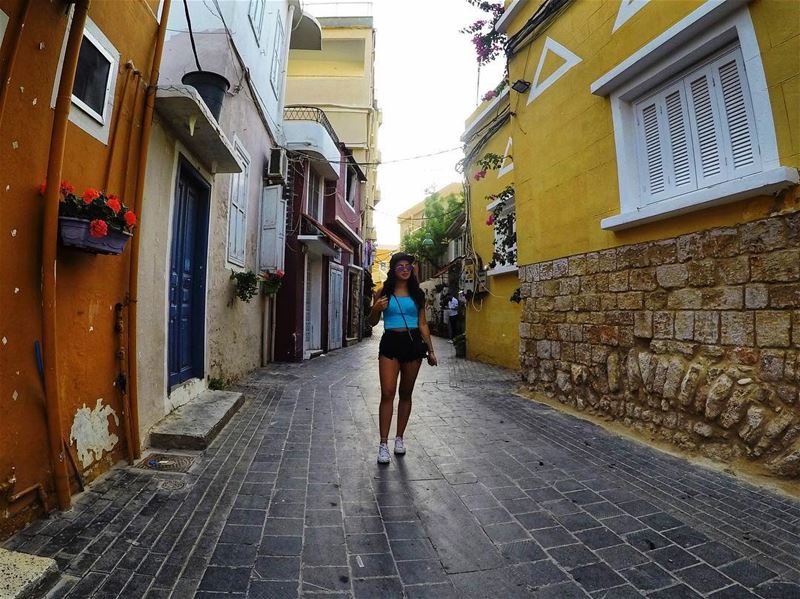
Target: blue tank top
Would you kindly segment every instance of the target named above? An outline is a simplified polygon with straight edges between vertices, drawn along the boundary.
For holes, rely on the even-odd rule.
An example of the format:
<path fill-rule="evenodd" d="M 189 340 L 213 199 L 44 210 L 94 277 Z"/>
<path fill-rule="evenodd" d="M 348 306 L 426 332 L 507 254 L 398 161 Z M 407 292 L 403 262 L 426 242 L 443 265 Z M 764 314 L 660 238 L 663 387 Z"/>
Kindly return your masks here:
<path fill-rule="evenodd" d="M 400 297 L 394 295 L 390 296 L 388 305 L 383 314 L 384 324 L 385 329 L 405 329 L 407 325 L 409 329 L 413 329 L 418 328 L 419 324 L 418 319 L 418 308 L 415 302 L 410 296 Z M 400 311 L 402 308 L 402 316 Z M 405 317 L 405 322 L 402 318 Z"/>

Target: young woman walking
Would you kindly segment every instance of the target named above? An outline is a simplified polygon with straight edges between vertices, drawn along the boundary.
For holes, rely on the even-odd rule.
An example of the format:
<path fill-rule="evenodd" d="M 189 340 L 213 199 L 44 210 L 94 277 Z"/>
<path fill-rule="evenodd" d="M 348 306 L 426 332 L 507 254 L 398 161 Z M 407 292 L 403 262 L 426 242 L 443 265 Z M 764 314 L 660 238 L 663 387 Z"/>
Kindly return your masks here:
<path fill-rule="evenodd" d="M 438 365 L 425 315 L 425 297 L 413 270 L 414 257 L 403 253 L 392 255 L 387 279 L 376 295 L 369 318 L 370 323 L 375 327 L 383 314 L 385 331 L 380 341 L 379 356 L 379 372 L 381 388 L 381 398 L 379 410 L 379 424 L 380 440 L 377 461 L 382 464 L 389 463 L 388 437 L 393 413 L 393 405 L 399 377 L 399 395 L 397 429 L 394 447 L 395 454 L 402 455 L 406 453 L 403 437 L 411 412 L 413 389 L 423 358 L 427 357 L 430 366 Z"/>

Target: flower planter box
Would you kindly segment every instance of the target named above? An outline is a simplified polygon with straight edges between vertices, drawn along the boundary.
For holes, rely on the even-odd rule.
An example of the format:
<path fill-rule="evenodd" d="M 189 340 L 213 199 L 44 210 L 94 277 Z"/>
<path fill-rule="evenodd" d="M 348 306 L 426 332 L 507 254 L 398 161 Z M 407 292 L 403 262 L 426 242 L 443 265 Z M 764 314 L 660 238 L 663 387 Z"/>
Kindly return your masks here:
<path fill-rule="evenodd" d="M 109 255 L 118 255 L 123 251 L 132 234 L 125 232 L 120 232 L 110 228 L 107 235 L 103 237 L 92 237 L 89 232 L 90 221 L 78 218 L 61 216 L 59 220 L 61 238 L 63 245 L 80 249 L 90 253 Z"/>

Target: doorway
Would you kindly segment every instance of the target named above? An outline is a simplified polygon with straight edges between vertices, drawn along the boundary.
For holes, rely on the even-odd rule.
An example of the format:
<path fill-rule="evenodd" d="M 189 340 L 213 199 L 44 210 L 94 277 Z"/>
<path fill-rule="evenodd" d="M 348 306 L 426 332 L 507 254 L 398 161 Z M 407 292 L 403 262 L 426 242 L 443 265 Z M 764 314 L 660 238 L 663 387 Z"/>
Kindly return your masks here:
<path fill-rule="evenodd" d="M 168 366 L 168 384 L 170 388 L 192 378 L 204 378 L 205 318 L 205 300 L 207 259 L 208 215 L 210 188 L 191 165 L 182 158 L 179 162 L 173 216 L 169 290 Z"/>

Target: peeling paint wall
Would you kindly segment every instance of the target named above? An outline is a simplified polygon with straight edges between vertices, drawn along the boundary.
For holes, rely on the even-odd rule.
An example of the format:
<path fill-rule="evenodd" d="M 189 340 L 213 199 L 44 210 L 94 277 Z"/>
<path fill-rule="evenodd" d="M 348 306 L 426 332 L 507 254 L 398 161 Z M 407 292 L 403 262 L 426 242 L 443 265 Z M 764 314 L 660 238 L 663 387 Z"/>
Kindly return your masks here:
<path fill-rule="evenodd" d="M 84 405 L 76 411 L 70 434 L 70 443 L 75 443 L 79 460 L 85 468 L 90 467 L 94 462 L 102 459 L 105 452 L 109 452 L 119 443 L 119 437 L 110 431 L 109 418 L 113 418 L 114 424 L 119 427 L 119 418 L 113 408 L 108 405 L 103 405 L 103 399 L 98 397 L 94 410 Z"/>

